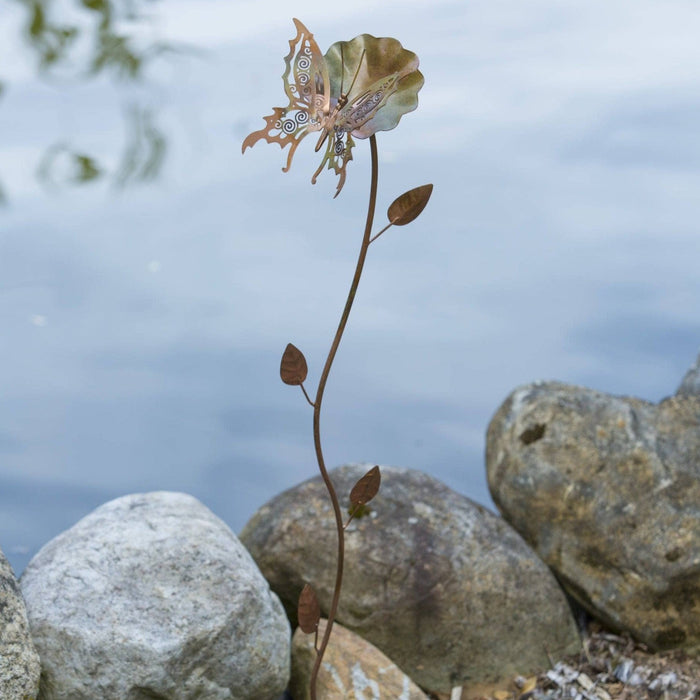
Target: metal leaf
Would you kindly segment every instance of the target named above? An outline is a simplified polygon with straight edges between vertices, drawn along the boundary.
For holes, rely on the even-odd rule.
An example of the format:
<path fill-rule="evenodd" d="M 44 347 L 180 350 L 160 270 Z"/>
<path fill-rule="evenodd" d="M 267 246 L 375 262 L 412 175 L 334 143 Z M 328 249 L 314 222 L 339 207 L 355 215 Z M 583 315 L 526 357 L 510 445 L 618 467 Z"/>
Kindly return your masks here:
<path fill-rule="evenodd" d="M 351 111 L 358 98 L 365 99 L 365 95 L 374 93 L 372 100 L 375 104 L 382 104 L 381 109 L 369 109 L 364 120 L 356 120 L 352 127 L 352 135 L 357 138 L 367 138 L 379 131 L 392 130 L 403 115 L 416 109 L 418 105 L 418 93 L 424 83 L 424 77 L 418 69 L 420 60 L 416 54 L 404 48 L 398 40 L 388 37 L 377 38 L 368 34 L 362 34 L 349 41 L 336 42 L 326 51 L 325 58 L 329 76 L 331 96 L 338 96 L 352 84 L 353 88 L 348 96 L 350 101 L 344 113 Z M 394 86 L 376 90 L 377 81 L 387 80 Z"/>
<path fill-rule="evenodd" d="M 301 385 L 306 378 L 308 369 L 304 354 L 291 343 L 287 345 L 282 357 L 280 368 L 280 375 L 283 382 L 289 385 Z"/>
<path fill-rule="evenodd" d="M 431 196 L 433 188 L 433 184 L 427 184 L 413 189 L 406 192 L 397 198 L 390 206 L 387 213 L 390 222 L 395 225 L 402 226 L 411 222 L 422 212 Z"/>
<path fill-rule="evenodd" d="M 320 605 L 314 590 L 307 582 L 304 587 L 299 597 L 297 614 L 299 626 L 305 634 L 316 632 L 320 618 Z"/>
<path fill-rule="evenodd" d="M 353 506 L 361 505 L 365 505 L 375 497 L 379 489 L 381 481 L 379 466 L 375 466 L 362 477 L 358 481 L 353 488 L 350 494 L 350 501 Z"/>

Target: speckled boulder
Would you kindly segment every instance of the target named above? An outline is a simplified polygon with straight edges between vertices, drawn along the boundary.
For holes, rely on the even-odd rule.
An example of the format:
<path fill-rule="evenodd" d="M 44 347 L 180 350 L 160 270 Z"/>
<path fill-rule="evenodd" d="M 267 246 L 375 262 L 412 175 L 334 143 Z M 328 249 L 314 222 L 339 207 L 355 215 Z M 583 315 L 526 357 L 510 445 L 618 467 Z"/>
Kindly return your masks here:
<path fill-rule="evenodd" d="M 372 644 L 335 622 L 317 680 L 317 697 L 327 700 L 346 700 L 370 697 L 374 700 L 427 700 L 427 696 L 389 659 Z M 314 634 L 305 634 L 297 627 L 292 642 L 292 669 L 290 688 L 294 700 L 310 700 L 310 679 L 316 656 L 314 645 Z M 319 645 L 326 628 L 326 620 L 321 620 L 319 627 Z"/>
<path fill-rule="evenodd" d="M 40 661 L 30 635 L 24 601 L 11 566 L 0 548 L 0 699 L 5 700 L 35 700 L 39 689 Z"/>
<path fill-rule="evenodd" d="M 42 660 L 41 700 L 277 700 L 288 682 L 291 630 L 283 608 L 242 545 L 228 527 L 195 498 L 181 493 L 159 492 L 121 497 L 100 507 L 43 547 L 30 563 L 21 578 L 31 631 Z"/>
<path fill-rule="evenodd" d="M 686 373 L 677 391 L 677 395 L 682 396 L 695 396 L 700 397 L 700 354 L 699 354 L 693 366 Z"/>
<path fill-rule="evenodd" d="M 656 404 L 633 398 L 611 396 L 580 387 L 553 382 L 536 383 L 516 389 L 496 413 L 487 432 L 487 471 L 491 494 L 502 513 L 553 570 L 573 597 L 594 615 L 616 629 L 625 630 L 655 650 L 680 647 L 696 650 L 700 645 L 700 393 L 697 366 L 685 378 L 677 394 Z"/>
<path fill-rule="evenodd" d="M 410 470 L 382 466 L 382 487 L 370 506 L 370 514 L 352 522 L 346 533 L 345 575 L 337 621 L 376 646 L 425 690 L 449 693 L 455 686 L 496 681 L 521 673 L 526 675 L 547 666 L 546 649 L 554 656 L 577 651 L 580 642 L 565 596 L 548 569 L 506 522 L 427 475 Z M 319 476 L 281 494 L 261 508 L 245 527 L 240 537 L 293 618 L 303 583 L 310 582 L 317 592 L 323 612 L 327 615 L 335 577 L 336 533 L 329 499 Z M 330 472 L 342 503 L 346 505 L 351 488 L 371 465 L 349 465 Z"/>

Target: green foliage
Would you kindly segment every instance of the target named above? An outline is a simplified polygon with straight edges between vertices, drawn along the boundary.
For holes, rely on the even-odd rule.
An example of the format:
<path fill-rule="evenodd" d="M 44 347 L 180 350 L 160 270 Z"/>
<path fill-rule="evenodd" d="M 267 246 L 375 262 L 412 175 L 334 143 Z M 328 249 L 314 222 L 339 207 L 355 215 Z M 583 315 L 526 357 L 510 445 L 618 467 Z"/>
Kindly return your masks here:
<path fill-rule="evenodd" d="M 156 125 L 154 116 L 150 110 L 133 105 L 128 112 L 127 121 L 129 129 L 129 138 L 120 166 L 115 174 L 114 183 L 120 187 L 124 187 L 130 182 L 145 182 L 155 179 L 158 175 L 165 158 L 166 148 L 166 139 Z"/>
<path fill-rule="evenodd" d="M 372 510 L 370 506 L 365 504 L 359 504 L 354 506 L 350 505 L 347 509 L 347 514 L 351 516 L 354 519 L 360 519 L 367 516 L 371 514 Z"/>
<path fill-rule="evenodd" d="M 109 0 L 80 0 L 77 4 L 90 13 L 85 19 L 92 23 L 95 34 L 93 55 L 88 63 L 87 74 L 95 75 L 105 70 L 112 70 L 119 76 L 133 79 L 138 78 L 145 63 L 145 56 L 150 47 L 140 48 L 127 36 L 116 32 L 115 24 L 124 13 L 119 11 L 119 4 Z M 80 35 L 86 31 L 84 24 L 76 23 L 64 24 L 50 16 L 50 3 L 46 0 L 18 0 L 26 7 L 27 19 L 24 33 L 29 45 L 37 55 L 39 65 L 42 70 L 48 70 L 67 60 Z"/>
<path fill-rule="evenodd" d="M 74 0 L 75 11 L 62 18 L 57 15 L 61 7 L 50 0 L 15 0 L 25 10 L 21 28 L 21 36 L 34 59 L 39 74 L 49 77 L 69 75 L 73 80 L 90 80 L 99 76 L 130 82 L 141 80 L 154 59 L 166 53 L 182 53 L 183 47 L 144 38 L 142 34 L 131 36 L 123 31 L 124 20 L 136 22 L 142 19 L 138 10 L 147 0 Z M 159 175 L 166 156 L 166 138 L 156 121 L 153 110 L 135 102 L 125 109 L 126 137 L 121 158 L 116 158 L 118 166 L 109 168 L 97 154 L 88 152 L 79 145 L 60 141 L 48 146 L 37 169 L 38 178 L 46 184 L 84 185 L 108 178 L 118 187 L 152 180 Z M 0 99 L 4 94 L 7 85 L 0 80 Z M 7 199 L 0 187 L 0 205 Z M 85 57 L 82 49 L 90 46 L 90 53 Z M 55 167 L 59 159 L 63 168 Z"/>
<path fill-rule="evenodd" d="M 40 66 L 42 70 L 49 69 L 55 64 L 66 58 L 68 52 L 80 33 L 76 26 L 64 26 L 52 22 L 47 16 L 47 0 L 19 0 L 25 6 L 27 13 L 27 23 L 25 29 L 25 34 L 28 43 L 38 56 Z"/>

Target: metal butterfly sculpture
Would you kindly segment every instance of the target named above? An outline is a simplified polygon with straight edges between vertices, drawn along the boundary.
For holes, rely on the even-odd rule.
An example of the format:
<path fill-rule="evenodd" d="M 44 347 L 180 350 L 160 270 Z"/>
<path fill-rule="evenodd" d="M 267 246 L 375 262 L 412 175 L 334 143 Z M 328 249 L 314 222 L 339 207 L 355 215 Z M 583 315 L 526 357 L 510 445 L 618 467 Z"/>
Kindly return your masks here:
<path fill-rule="evenodd" d="M 347 163 L 352 159 L 353 137 L 366 138 L 377 131 L 393 128 L 402 114 L 416 108 L 417 102 L 416 93 L 423 83 L 423 77 L 417 69 L 419 59 L 411 52 L 407 51 L 394 39 L 380 39 L 364 34 L 348 42 L 336 42 L 324 57 L 310 31 L 297 19 L 293 19 L 298 34 L 289 41 L 290 51 L 284 59 L 286 67 L 283 77 L 284 89 L 289 101 L 288 107 L 274 107 L 272 115 L 264 117 L 266 127 L 252 133 L 243 141 L 242 151 L 263 139 L 270 143 L 278 143 L 281 148 L 291 146 L 283 171 L 288 172 L 294 154 L 301 140 L 310 132 L 321 132 L 314 150 L 318 151 L 326 144 L 324 157 L 312 178 L 313 184 L 325 166 L 335 172 L 339 179 L 335 196 L 339 194 L 345 182 Z M 376 120 L 379 111 L 385 108 L 393 96 L 404 91 L 403 98 L 396 101 L 393 111 L 382 120 Z"/>

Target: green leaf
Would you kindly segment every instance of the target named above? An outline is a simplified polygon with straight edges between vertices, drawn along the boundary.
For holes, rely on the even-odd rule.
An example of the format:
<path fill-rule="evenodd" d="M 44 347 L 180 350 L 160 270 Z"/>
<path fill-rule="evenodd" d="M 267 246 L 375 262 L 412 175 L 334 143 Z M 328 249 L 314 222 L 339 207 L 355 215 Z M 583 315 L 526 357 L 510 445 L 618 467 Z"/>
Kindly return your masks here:
<path fill-rule="evenodd" d="M 83 154 L 74 153 L 73 157 L 76 168 L 75 181 L 79 183 L 86 183 L 101 177 L 101 171 L 95 159 L 90 156 Z"/>

